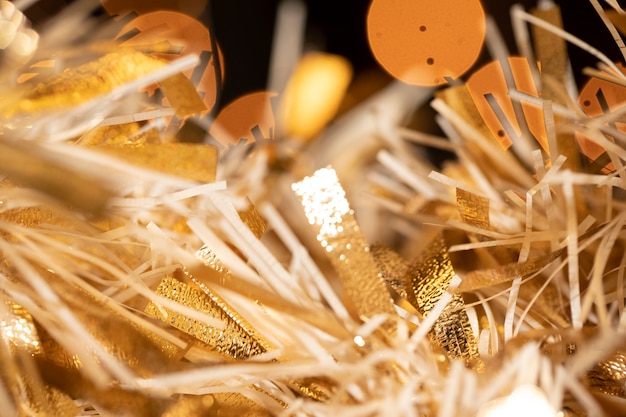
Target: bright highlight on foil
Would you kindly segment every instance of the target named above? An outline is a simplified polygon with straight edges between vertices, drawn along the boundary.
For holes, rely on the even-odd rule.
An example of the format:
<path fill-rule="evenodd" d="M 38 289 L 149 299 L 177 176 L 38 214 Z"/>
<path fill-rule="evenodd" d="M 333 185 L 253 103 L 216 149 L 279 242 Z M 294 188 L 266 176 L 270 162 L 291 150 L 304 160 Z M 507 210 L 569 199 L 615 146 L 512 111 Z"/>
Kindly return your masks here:
<path fill-rule="evenodd" d="M 324 168 L 315 172 L 313 176 L 305 178 L 298 183 L 292 185 L 292 188 L 301 199 L 309 224 L 319 226 L 319 232 L 318 239 L 323 243 L 325 237 L 335 237 L 344 230 L 341 225 L 344 215 L 350 211 L 349 203 L 345 197 L 345 192 L 341 186 L 335 171 L 329 168 Z"/>

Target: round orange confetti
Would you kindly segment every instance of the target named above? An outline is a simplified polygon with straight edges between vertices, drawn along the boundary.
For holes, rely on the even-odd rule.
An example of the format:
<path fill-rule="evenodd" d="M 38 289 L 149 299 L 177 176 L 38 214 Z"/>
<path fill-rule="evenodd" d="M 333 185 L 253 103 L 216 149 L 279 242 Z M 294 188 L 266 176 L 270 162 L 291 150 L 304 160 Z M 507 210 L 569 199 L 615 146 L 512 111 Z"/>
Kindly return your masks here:
<path fill-rule="evenodd" d="M 101 0 L 101 3 L 107 12 L 113 16 L 118 15 L 123 16 L 131 12 L 138 14 L 144 14 L 161 10 L 169 10 L 176 11 L 187 14 L 191 16 L 198 17 L 206 9 L 207 0 L 195 0 L 191 1 L 179 0 L 153 0 L 149 1 L 141 0 Z"/>
<path fill-rule="evenodd" d="M 218 85 L 215 64 L 215 53 L 212 49 L 211 37 L 208 29 L 196 19 L 182 13 L 170 11 L 158 11 L 138 16 L 127 24 L 120 32 L 117 38 L 123 40 L 122 45 L 138 47 L 145 47 L 151 44 L 167 50 L 154 52 L 151 55 L 168 61 L 172 61 L 186 55 L 193 54 L 199 55 L 201 62 L 195 67 L 184 72 L 197 87 L 208 109 L 212 109 L 215 103 Z M 220 74 L 224 76 L 222 57 L 218 49 Z"/>
<path fill-rule="evenodd" d="M 508 93 L 508 89 L 501 64 L 497 61 L 493 61 L 480 68 L 469 77 L 466 85 L 478 110 L 490 131 L 500 142 L 505 149 L 512 145 L 512 140 L 506 132 L 503 122 L 508 124 L 518 135 L 521 133 L 520 124 L 516 117 L 512 101 Z M 532 77 L 530 67 L 525 57 L 509 57 L 508 61 L 515 83 L 514 88 L 523 93 L 536 97 L 538 93 Z M 547 153 L 549 150 L 543 114 L 543 110 L 537 106 L 522 102 L 522 109 L 530 132 Z M 492 95 L 507 120 L 500 120 L 486 97 L 488 93 Z"/>
<path fill-rule="evenodd" d="M 483 8 L 479 0 L 372 0 L 367 18 L 367 33 L 372 52 L 383 68 L 396 78 L 410 84 L 426 86 L 435 86 L 445 84 L 447 78 L 456 79 L 469 69 L 477 59 L 483 44 L 486 26 Z"/>
<path fill-rule="evenodd" d="M 597 117 L 615 110 L 619 107 L 622 107 L 626 101 L 626 87 L 621 86 L 607 81 L 596 78 L 591 78 L 584 86 L 580 92 L 578 102 L 585 114 L 591 117 Z M 598 170 L 605 173 L 614 171 L 615 167 L 608 157 L 605 153 L 606 149 L 582 133 L 577 133 L 576 137 L 582 152 L 588 158 L 590 163 Z M 626 123 L 616 122 L 614 127 L 621 132 L 626 133 Z M 618 63 L 621 70 L 625 70 L 624 66 Z M 612 137 L 606 136 L 609 140 L 614 141 Z"/>
<path fill-rule="evenodd" d="M 278 94 L 265 91 L 261 91 L 245 95 L 235 100 L 222 109 L 218 115 L 209 131 L 210 135 L 224 146 L 235 145 L 238 141 L 243 140 L 250 142 L 263 139 L 274 139 L 275 120 L 271 101 Z"/>

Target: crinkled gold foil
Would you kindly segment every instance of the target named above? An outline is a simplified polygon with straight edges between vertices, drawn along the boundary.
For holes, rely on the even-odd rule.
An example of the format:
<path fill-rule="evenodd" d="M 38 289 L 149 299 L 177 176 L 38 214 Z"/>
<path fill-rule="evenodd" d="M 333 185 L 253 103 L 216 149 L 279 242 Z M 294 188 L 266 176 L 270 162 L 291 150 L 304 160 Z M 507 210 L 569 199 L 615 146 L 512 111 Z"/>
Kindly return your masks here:
<path fill-rule="evenodd" d="M 404 277 L 409 266 L 409 262 L 404 259 L 398 253 L 383 245 L 377 244 L 370 246 L 370 251 L 378 267 L 380 275 L 387 284 L 399 295 L 403 298 L 407 299 L 407 291 Z"/>
<path fill-rule="evenodd" d="M 455 275 L 445 244 L 443 237 L 438 236 L 430 245 L 423 254 L 411 263 L 406 275 L 406 282 L 408 293 L 408 300 L 426 317 L 448 289 L 451 282 Z M 431 331 L 432 338 L 453 358 L 473 359 L 478 357 L 478 346 L 470 325 L 462 297 L 456 293 L 444 309 Z"/>
<path fill-rule="evenodd" d="M 151 302 L 147 306 L 145 311 L 149 314 L 196 338 L 226 357 L 234 359 L 243 359 L 266 352 L 270 349 L 269 343 L 263 341 L 260 337 L 245 320 L 224 301 L 202 284 L 202 288 L 186 284 L 171 276 L 166 276 L 161 282 L 156 290 L 157 294 L 225 322 L 226 328 L 221 330 Z"/>
<path fill-rule="evenodd" d="M 257 238 L 260 239 L 267 229 L 267 224 L 261 215 L 256 208 L 248 198 L 248 205 L 246 209 L 241 210 L 237 211 L 240 218 L 248 227 Z"/>
<path fill-rule="evenodd" d="M 457 187 L 456 192 L 456 200 L 459 213 L 463 221 L 468 224 L 482 229 L 489 230 L 490 228 L 489 209 L 489 200 L 487 199 Z"/>
<path fill-rule="evenodd" d="M 345 292 L 354 305 L 359 316 L 365 318 L 380 314 L 395 315 L 391 297 L 378 273 L 378 269 L 358 225 L 334 170 L 330 168 L 317 170 L 312 176 L 292 185 L 293 189 L 300 199 L 309 222 L 318 233 L 317 238 L 340 277 Z"/>
<path fill-rule="evenodd" d="M 590 387 L 604 394 L 616 396 L 626 399 L 626 352 L 622 351 L 618 351 L 606 360 L 597 364 L 594 368 L 587 373 L 587 377 Z"/>
<path fill-rule="evenodd" d="M 181 397 L 162 414 L 161 417 L 180 417 L 195 416 L 212 415 L 210 414 L 215 405 L 215 400 L 212 395 L 192 396 L 186 396 Z"/>

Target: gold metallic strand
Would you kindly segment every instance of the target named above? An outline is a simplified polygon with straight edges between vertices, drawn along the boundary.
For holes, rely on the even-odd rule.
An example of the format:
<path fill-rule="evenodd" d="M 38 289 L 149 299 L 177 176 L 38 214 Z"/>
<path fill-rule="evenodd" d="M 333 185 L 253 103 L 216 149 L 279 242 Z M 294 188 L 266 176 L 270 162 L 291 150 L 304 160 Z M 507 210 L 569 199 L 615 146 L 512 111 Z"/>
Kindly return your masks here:
<path fill-rule="evenodd" d="M 459 188 L 456 188 L 456 200 L 459 213 L 463 221 L 468 224 L 482 229 L 489 230 L 490 228 L 489 211 L 489 200 L 485 198 Z"/>
<path fill-rule="evenodd" d="M 423 315 L 427 316 L 448 289 L 451 282 L 455 275 L 445 244 L 443 237 L 439 236 L 419 258 L 412 262 L 406 276 L 406 282 L 408 289 L 408 298 Z M 435 323 L 431 333 L 432 338 L 453 358 L 473 359 L 478 357 L 478 346 L 470 325 L 462 297 L 456 293 L 451 299 Z"/>
<path fill-rule="evenodd" d="M 378 273 L 378 269 L 365 241 L 334 170 L 330 168 L 317 170 L 312 176 L 292 185 L 293 189 L 300 199 L 309 222 L 317 232 L 317 239 L 325 250 L 332 264 L 337 271 L 342 282 L 344 291 L 353 303 L 360 317 L 368 318 L 378 314 L 395 315 L 391 297 Z"/>
<path fill-rule="evenodd" d="M 590 387 L 604 394 L 615 396 L 626 399 L 626 352 L 622 351 L 618 351 L 606 360 L 597 364 L 593 369 L 588 372 L 587 376 Z"/>
<path fill-rule="evenodd" d="M 166 276 L 158 286 L 156 293 L 171 300 L 220 320 L 227 325 L 222 331 L 197 320 L 150 302 L 146 308 L 147 313 L 198 339 L 228 358 L 237 359 L 243 359 L 266 352 L 270 349 L 269 343 L 263 341 L 247 322 L 242 318 L 224 301 L 202 284 L 202 288 L 186 284 L 171 276 Z"/>

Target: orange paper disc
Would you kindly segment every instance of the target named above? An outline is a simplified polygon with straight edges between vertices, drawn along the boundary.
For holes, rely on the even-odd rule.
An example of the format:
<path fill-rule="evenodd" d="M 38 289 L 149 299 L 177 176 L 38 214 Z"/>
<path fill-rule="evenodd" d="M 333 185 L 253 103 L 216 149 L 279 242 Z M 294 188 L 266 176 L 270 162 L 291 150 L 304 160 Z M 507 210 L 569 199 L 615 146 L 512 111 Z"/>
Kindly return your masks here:
<path fill-rule="evenodd" d="M 256 140 L 269 139 L 273 139 L 275 126 L 275 120 L 271 101 L 277 94 L 264 91 L 261 91 L 245 95 L 235 100 L 222 109 L 218 115 L 209 131 L 209 135 L 225 146 L 234 145 L 241 140 L 252 142 Z"/>
<path fill-rule="evenodd" d="M 195 67 L 184 72 L 197 87 L 208 109 L 212 109 L 215 103 L 218 85 L 215 64 L 215 54 L 212 48 L 211 36 L 207 28 L 197 20 L 182 13 L 170 11 L 158 11 L 138 16 L 127 24 L 120 32 L 117 38 L 123 40 L 122 44 L 127 46 L 144 47 L 151 45 L 157 45 L 161 48 L 168 48 L 166 52 L 155 52 L 151 54 L 167 61 L 172 61 L 186 55 L 195 54 L 199 56 L 201 62 Z M 220 72 L 223 77 L 223 67 L 220 55 Z"/>
<path fill-rule="evenodd" d="M 618 107 L 622 107 L 626 101 L 626 87 L 620 86 L 616 84 L 596 78 L 591 78 L 584 86 L 580 92 L 578 102 L 585 114 L 591 117 L 596 117 L 608 112 L 615 111 Z M 577 133 L 576 137 L 583 154 L 588 158 L 589 162 L 596 165 L 596 168 L 603 172 L 611 172 L 615 170 L 615 166 L 608 158 L 605 153 L 605 148 L 581 133 Z M 614 127 L 620 131 L 626 133 L 626 123 L 615 122 Z M 625 69 L 622 65 L 618 64 L 623 71 Z M 606 136 L 609 140 L 613 141 L 613 138 Z"/>
<path fill-rule="evenodd" d="M 477 59 L 483 44 L 486 26 L 483 8 L 479 0 L 372 0 L 367 18 L 367 30 L 370 47 L 374 55 L 383 68 L 396 78 L 410 84 L 425 86 L 436 86 L 446 83 L 446 78 L 456 79 L 469 69 Z"/>

